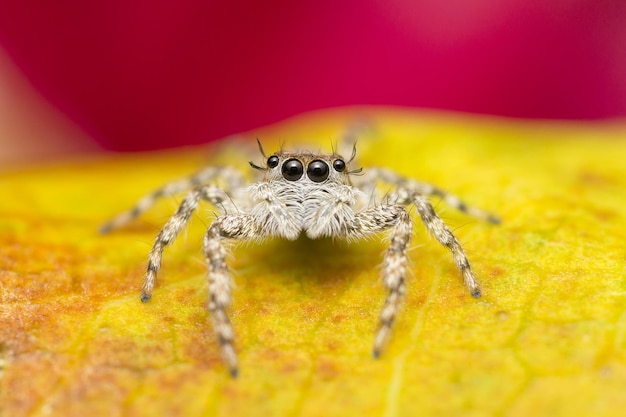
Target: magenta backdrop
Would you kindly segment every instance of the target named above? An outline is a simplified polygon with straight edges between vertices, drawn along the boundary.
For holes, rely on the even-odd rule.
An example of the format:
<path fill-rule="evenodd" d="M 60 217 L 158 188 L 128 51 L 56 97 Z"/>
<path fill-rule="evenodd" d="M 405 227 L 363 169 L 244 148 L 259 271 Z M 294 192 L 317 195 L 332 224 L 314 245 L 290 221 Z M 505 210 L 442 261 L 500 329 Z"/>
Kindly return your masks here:
<path fill-rule="evenodd" d="M 325 107 L 355 104 L 384 104 L 438 108 L 530 118 L 601 118 L 626 116 L 626 0 L 546 0 L 320 1 L 80 0 L 38 1 L 32 0 L 0 0 L 0 43 L 32 83 L 48 99 L 109 149 L 136 150 L 199 143 L 276 121 L 301 112 Z"/>

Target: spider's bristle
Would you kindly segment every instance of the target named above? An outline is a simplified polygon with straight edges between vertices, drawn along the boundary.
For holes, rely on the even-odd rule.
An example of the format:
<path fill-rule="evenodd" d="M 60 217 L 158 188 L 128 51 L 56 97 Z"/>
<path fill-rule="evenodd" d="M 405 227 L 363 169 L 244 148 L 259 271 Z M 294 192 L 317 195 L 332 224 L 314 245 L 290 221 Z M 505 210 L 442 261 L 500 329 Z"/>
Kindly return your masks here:
<path fill-rule="evenodd" d="M 259 139 L 260 138 L 256 138 L 256 139 L 258 146 L 260 152 L 265 159 L 266 157 L 266 155 L 264 151 L 261 143 Z"/>
<path fill-rule="evenodd" d="M 250 161 L 249 160 L 249 164 L 253 169 L 260 170 L 264 171 L 266 169 L 262 167 L 255 164 L 254 162 Z"/>
<path fill-rule="evenodd" d="M 348 162 L 348 164 L 354 160 L 356 156 L 357 150 L 357 146 L 356 148 L 357 142 L 357 140 L 355 139 L 353 144 L 352 153 L 350 158 Z"/>

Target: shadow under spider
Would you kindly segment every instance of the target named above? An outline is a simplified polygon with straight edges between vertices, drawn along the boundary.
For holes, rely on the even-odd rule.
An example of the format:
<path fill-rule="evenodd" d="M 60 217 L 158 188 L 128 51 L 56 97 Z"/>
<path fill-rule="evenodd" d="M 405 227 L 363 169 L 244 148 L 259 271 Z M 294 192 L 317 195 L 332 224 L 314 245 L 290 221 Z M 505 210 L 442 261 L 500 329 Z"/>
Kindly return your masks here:
<path fill-rule="evenodd" d="M 235 269 L 242 274 L 249 274 L 246 270 L 254 268 L 258 273 L 264 271 L 275 274 L 278 269 L 289 279 L 321 284 L 332 282 L 337 283 L 349 280 L 354 276 L 373 269 L 378 273 L 378 268 L 382 262 L 385 247 L 384 243 L 372 241 L 362 241 L 348 242 L 331 238 L 311 239 L 301 235 L 296 241 L 290 241 L 282 239 L 270 239 L 262 243 L 236 248 L 233 252 L 233 259 L 238 259 Z"/>

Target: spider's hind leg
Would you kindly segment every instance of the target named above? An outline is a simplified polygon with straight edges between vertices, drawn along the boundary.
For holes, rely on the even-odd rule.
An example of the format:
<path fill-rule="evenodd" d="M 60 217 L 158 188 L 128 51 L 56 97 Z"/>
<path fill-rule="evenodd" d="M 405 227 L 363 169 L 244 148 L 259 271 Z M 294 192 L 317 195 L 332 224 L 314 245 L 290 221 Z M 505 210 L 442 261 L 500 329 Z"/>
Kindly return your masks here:
<path fill-rule="evenodd" d="M 140 199 L 132 208 L 119 214 L 102 225 L 99 230 L 100 233 L 105 234 L 124 226 L 132 221 L 148 210 L 161 198 L 180 193 L 205 184 L 214 179 L 221 178 L 226 182 L 226 189 L 231 191 L 242 186 L 243 180 L 240 173 L 232 168 L 220 167 L 208 167 L 187 178 L 171 182 L 156 190 Z"/>
<path fill-rule="evenodd" d="M 475 218 L 494 224 L 498 224 L 502 221 L 493 214 L 479 208 L 467 205 L 457 196 L 447 192 L 432 184 L 404 177 L 392 170 L 383 168 L 371 168 L 366 171 L 365 175 L 353 179 L 354 183 L 361 184 L 360 187 L 367 190 L 373 189 L 378 180 L 395 186 L 400 190 L 404 190 L 408 193 L 416 193 L 425 196 L 439 197 L 448 205 L 453 208 Z M 411 204 L 409 201 L 399 204 Z"/>

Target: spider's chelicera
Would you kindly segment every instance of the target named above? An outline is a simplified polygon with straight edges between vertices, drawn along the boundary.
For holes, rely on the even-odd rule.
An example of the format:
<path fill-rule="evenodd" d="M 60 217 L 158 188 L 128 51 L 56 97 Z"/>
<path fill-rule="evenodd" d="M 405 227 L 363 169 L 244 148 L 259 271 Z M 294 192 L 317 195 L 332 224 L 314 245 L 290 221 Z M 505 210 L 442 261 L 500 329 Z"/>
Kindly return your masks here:
<path fill-rule="evenodd" d="M 159 233 L 150 252 L 140 299 L 145 302 L 151 299 L 165 246 L 170 245 L 186 224 L 201 200 L 209 202 L 223 212 L 209 226 L 204 239 L 204 252 L 208 268 L 208 307 L 224 361 L 233 377 L 238 373 L 237 355 L 234 349 L 234 333 L 228 314 L 231 303 L 231 276 L 227 264 L 223 240 L 260 240 L 269 236 L 294 240 L 303 234 L 312 239 L 327 237 L 355 240 L 385 231 L 390 233 L 389 245 L 383 259 L 381 274 L 387 295 L 379 317 L 379 326 L 374 339 L 373 356 L 379 356 L 388 338 L 405 292 L 408 246 L 413 232 L 412 221 L 406 206 L 413 205 L 429 232 L 443 245 L 449 249 L 471 295 L 477 298 L 482 294 L 468 260 L 456 237 L 436 213 L 427 196 L 437 196 L 451 206 L 470 215 L 495 223 L 500 221 L 485 211 L 466 206 L 458 197 L 446 193 L 430 184 L 407 178 L 385 168 L 349 169 L 356 153 L 353 148 L 352 157 L 347 161 L 339 155 L 308 152 L 278 152 L 266 158 L 263 166 L 249 162 L 259 175 L 257 182 L 247 183 L 237 170 L 227 167 L 208 167 L 187 179 L 171 183 L 140 200 L 134 208 L 116 217 L 102 227 L 101 231 L 106 232 L 124 225 L 151 207 L 160 196 L 192 189 Z M 379 183 L 391 184 L 395 189 L 383 195 L 376 193 Z M 221 187 L 215 184 L 219 178 L 227 186 Z"/>

